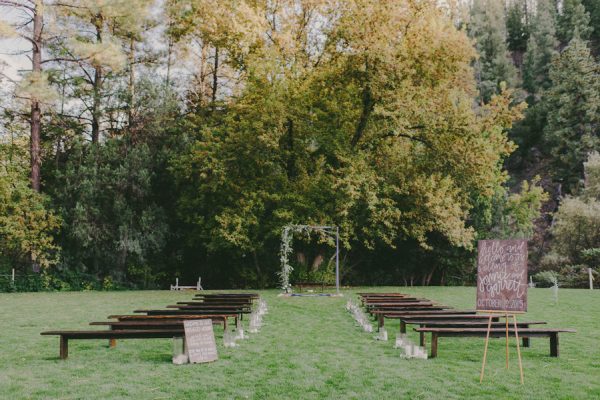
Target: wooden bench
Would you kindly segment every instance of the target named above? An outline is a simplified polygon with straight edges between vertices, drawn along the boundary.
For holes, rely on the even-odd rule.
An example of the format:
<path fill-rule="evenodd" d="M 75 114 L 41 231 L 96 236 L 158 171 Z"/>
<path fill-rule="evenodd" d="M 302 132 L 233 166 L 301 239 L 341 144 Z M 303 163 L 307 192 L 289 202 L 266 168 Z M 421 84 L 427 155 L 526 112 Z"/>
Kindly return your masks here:
<path fill-rule="evenodd" d="M 487 316 L 480 319 L 463 319 L 441 320 L 416 319 L 412 320 L 401 320 L 401 333 L 406 333 L 406 325 L 419 325 L 419 327 L 450 328 L 487 328 L 489 322 Z M 517 323 L 518 328 L 528 328 L 532 325 L 541 325 L 547 323 L 544 321 L 521 321 Z M 492 328 L 506 328 L 506 322 L 499 321 L 499 318 L 493 318 L 491 325 Z M 523 347 L 530 347 L 530 341 L 528 337 L 522 337 Z M 420 345 L 425 347 L 425 333 L 420 331 Z"/>
<path fill-rule="evenodd" d="M 365 306 L 368 309 L 373 309 L 394 308 L 398 307 L 417 306 L 434 306 L 437 304 L 430 301 L 399 301 L 397 302 L 386 302 L 384 303 L 380 302 L 376 302 L 366 303 Z"/>
<path fill-rule="evenodd" d="M 212 299 L 252 299 L 254 300 L 259 298 L 259 295 L 255 293 L 217 293 L 209 294 L 203 293 L 201 294 L 196 294 L 193 298 Z"/>
<path fill-rule="evenodd" d="M 467 315 L 476 316 L 476 310 L 462 310 L 446 309 L 442 310 L 434 309 L 419 309 L 417 310 L 374 310 L 371 314 L 376 316 L 378 320 L 378 326 L 383 328 L 386 319 L 400 319 L 401 321 L 405 317 L 412 317 L 410 316 L 422 317 L 426 316 L 435 318 L 437 316 L 443 317 Z"/>
<path fill-rule="evenodd" d="M 95 326 L 101 325 L 103 326 L 107 326 L 112 330 L 145 330 L 168 329 L 183 329 L 185 319 L 149 319 L 110 321 L 102 321 L 90 322 L 90 325 Z M 217 316 L 215 318 L 211 318 L 213 325 L 219 325 L 223 327 L 223 331 L 227 329 L 227 317 Z M 116 347 L 116 339 L 109 339 L 109 347 L 113 348 Z M 192 319 L 208 319 L 206 318 L 200 318 L 196 317 Z"/>
<path fill-rule="evenodd" d="M 436 325 L 439 321 L 447 325 L 454 323 L 460 324 L 461 323 L 488 323 L 490 315 L 474 314 L 451 314 L 449 315 L 422 315 L 400 316 L 400 333 L 406 333 L 406 325 L 416 323 L 416 321 L 430 321 L 432 325 Z M 492 322 L 495 323 L 501 321 L 498 315 L 492 315 Z"/>
<path fill-rule="evenodd" d="M 192 308 L 168 309 L 140 309 L 132 311 L 135 313 L 144 313 L 148 315 L 187 315 L 185 314 L 194 315 L 208 315 L 231 314 L 247 314 L 251 313 L 251 310 L 247 308 L 234 308 L 212 309 L 210 308 L 206 309 Z"/>
<path fill-rule="evenodd" d="M 450 328 L 427 327 L 413 329 L 420 333 L 431 333 L 431 351 L 430 358 L 437 358 L 438 348 L 438 341 L 439 337 L 486 337 L 487 332 L 487 328 Z M 559 357 L 559 341 L 558 334 L 562 332 L 571 333 L 577 332 L 572 329 L 560 329 L 544 328 L 545 329 L 532 328 L 518 329 L 518 335 L 522 337 L 548 337 L 550 340 L 550 355 L 553 357 Z M 506 337 L 506 330 L 503 328 L 492 328 L 490 331 L 490 337 Z M 509 329 L 509 336 L 515 336 L 514 329 Z"/>
<path fill-rule="evenodd" d="M 366 305 L 380 303 L 402 303 L 406 302 L 425 301 L 430 302 L 431 300 L 425 298 L 409 297 L 398 297 L 396 298 L 370 298 L 364 299 L 364 304 Z"/>
<path fill-rule="evenodd" d="M 173 305 L 168 305 L 165 307 L 169 309 L 190 310 L 208 310 L 213 311 L 234 312 L 240 312 L 246 310 L 250 311 L 251 307 L 248 305 L 222 305 L 202 304 L 186 305 L 178 304 Z"/>
<path fill-rule="evenodd" d="M 153 320 L 157 321 L 164 320 L 166 321 L 171 320 L 187 320 L 208 319 L 219 320 L 223 321 L 223 326 L 225 330 L 228 327 L 230 318 L 234 320 L 235 325 L 237 326 L 239 322 L 239 314 L 235 313 L 220 314 L 202 315 L 195 314 L 162 315 L 143 315 L 139 314 L 131 315 L 111 315 L 107 317 L 115 319 L 119 321 L 149 321 Z"/>
<path fill-rule="evenodd" d="M 176 304 L 201 305 L 213 305 L 211 304 L 220 305 L 242 305 L 253 306 L 253 299 L 248 299 L 236 298 L 234 299 L 199 299 L 192 301 L 177 302 Z"/>
<path fill-rule="evenodd" d="M 76 339 L 106 339 L 110 340 L 123 339 L 143 339 L 180 337 L 184 335 L 183 327 L 175 329 L 156 329 L 152 330 L 148 329 L 138 330 L 99 330 L 77 331 L 51 331 L 41 332 L 41 335 L 56 335 L 60 336 L 60 358 L 64 359 L 68 358 L 68 341 Z"/>
<path fill-rule="evenodd" d="M 378 315 L 385 314 L 393 315 L 394 314 L 400 314 L 408 312 L 412 312 L 417 313 L 437 311 L 438 312 L 444 312 L 448 313 L 453 308 L 446 306 L 429 306 L 407 305 L 407 306 L 376 308 L 366 309 L 367 313 L 377 318 Z"/>

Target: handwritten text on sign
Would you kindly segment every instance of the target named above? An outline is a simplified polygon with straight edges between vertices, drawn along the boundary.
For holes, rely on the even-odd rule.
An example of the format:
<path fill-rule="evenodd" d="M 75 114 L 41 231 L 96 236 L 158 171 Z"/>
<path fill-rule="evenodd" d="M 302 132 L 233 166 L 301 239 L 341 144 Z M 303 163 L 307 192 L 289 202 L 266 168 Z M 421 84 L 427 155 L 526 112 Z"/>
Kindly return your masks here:
<path fill-rule="evenodd" d="M 478 242 L 478 266 L 477 289 L 477 310 L 516 311 L 527 311 L 527 240 L 522 240 L 482 240 Z"/>
<path fill-rule="evenodd" d="M 190 363 L 198 363 L 214 361 L 218 359 L 215 339 L 213 329 L 212 319 L 204 319 L 202 320 L 185 320 L 184 323 L 185 338 L 186 346 Z"/>

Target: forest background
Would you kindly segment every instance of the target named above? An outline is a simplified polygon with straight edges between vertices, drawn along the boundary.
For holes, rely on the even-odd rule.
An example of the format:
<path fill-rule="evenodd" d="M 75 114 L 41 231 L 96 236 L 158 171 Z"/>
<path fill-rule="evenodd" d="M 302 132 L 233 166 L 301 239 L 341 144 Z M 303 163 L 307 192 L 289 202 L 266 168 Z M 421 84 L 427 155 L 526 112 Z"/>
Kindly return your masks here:
<path fill-rule="evenodd" d="M 0 87 L 0 290 L 66 290 L 164 287 L 179 277 L 181 283 L 194 283 L 200 275 L 206 288 L 276 287 L 282 229 L 289 224 L 334 225 L 340 228 L 342 284 L 461 285 L 475 282 L 475 241 L 490 238 L 530 238 L 530 271 L 542 285 L 557 278 L 562 286 L 582 287 L 587 283 L 587 269 L 600 270 L 600 8 L 598 0 L 476 0 L 463 2 L 424 0 L 162 0 L 0 0 L 0 52 L 26 56 L 27 67 L 17 69 L 6 56 Z M 334 246 L 329 237 L 301 232 L 294 237 L 293 280 L 332 281 Z"/>

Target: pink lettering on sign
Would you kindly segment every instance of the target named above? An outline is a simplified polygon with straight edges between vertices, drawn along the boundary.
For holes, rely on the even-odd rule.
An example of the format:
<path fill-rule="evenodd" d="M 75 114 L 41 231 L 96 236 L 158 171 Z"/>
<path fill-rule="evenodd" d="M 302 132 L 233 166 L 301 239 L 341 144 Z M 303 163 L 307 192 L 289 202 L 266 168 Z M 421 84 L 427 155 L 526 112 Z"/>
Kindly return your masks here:
<path fill-rule="evenodd" d="M 527 240 L 520 239 L 518 240 L 482 240 L 478 242 L 477 304 L 475 309 L 483 310 L 523 312 L 527 310 L 527 261 L 528 257 Z"/>

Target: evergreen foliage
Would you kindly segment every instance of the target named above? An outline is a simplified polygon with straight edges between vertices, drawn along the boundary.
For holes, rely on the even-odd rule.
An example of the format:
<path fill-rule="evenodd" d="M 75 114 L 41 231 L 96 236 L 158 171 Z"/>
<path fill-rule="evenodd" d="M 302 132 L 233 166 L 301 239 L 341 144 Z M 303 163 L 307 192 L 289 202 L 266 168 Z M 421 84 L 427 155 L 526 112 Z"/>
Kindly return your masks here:
<path fill-rule="evenodd" d="M 0 0 L 0 9 L 16 7 L 44 16 L 35 25 L 0 23 L 0 36 L 29 35 L 34 25 L 43 28 L 36 37 L 37 67 L 14 84 L 4 78 L 2 88 L 0 200 L 0 268 L 30 270 L 32 262 L 46 267 L 42 275 L 27 280 L 29 288 L 77 289 L 82 288 L 159 287 L 175 278 L 195 282 L 200 275 L 209 287 L 263 287 L 276 285 L 281 230 L 292 223 L 340 226 L 342 282 L 353 284 L 463 284 L 473 278 L 474 241 L 481 238 L 538 237 L 541 208 L 551 211 L 545 190 L 562 182 L 565 192 L 575 194 L 585 177 L 582 165 L 588 152 L 598 148 L 598 66 L 586 45 L 587 37 L 597 50 L 600 6 L 589 0 L 565 0 L 558 9 L 555 0 L 510 0 L 475 0 L 468 19 L 455 2 L 392 0 L 284 0 L 275 2 L 187 0 L 153 3 L 141 0 L 35 2 L 36 8 L 24 8 L 26 0 Z M 330 242 L 298 236 L 294 280 L 303 272 L 328 277 Z M 574 262 L 593 262 L 596 247 L 585 248 Z M 26 141 L 39 144 L 39 149 L 28 155 Z M 28 189 L 28 174 L 39 178 Z"/>
<path fill-rule="evenodd" d="M 491 96 L 498 93 L 502 82 L 506 83 L 510 87 L 514 87 L 516 83 L 516 71 L 507 49 L 507 37 L 504 8 L 500 2 L 492 0 L 476 0 L 473 5 L 471 13 L 470 36 L 475 39 L 475 44 L 479 57 L 475 64 L 475 72 L 480 94 L 484 102 L 489 102 Z M 522 26 L 516 25 L 518 16 L 514 16 L 511 21 L 513 29 L 511 38 L 517 43 L 510 43 L 514 46 L 520 46 L 518 35 L 526 36 Z"/>
<path fill-rule="evenodd" d="M 566 196 L 555 216 L 555 222 L 552 228 L 553 237 L 551 251 L 544 261 L 547 268 L 552 268 L 558 270 L 566 281 L 573 286 L 581 286 L 586 287 L 588 275 L 587 268 L 594 268 L 596 276 L 600 271 L 600 196 L 598 196 L 598 187 L 600 187 L 600 154 L 596 152 L 590 154 L 585 164 L 585 170 L 586 180 L 585 185 L 580 196 Z"/>
<path fill-rule="evenodd" d="M 553 0 L 538 0 L 537 5 L 536 13 L 531 26 L 531 34 L 527 46 L 527 51 L 524 57 L 523 78 L 523 87 L 533 96 L 538 96 L 544 90 L 549 88 L 551 84 L 549 73 L 549 69 L 553 58 L 557 51 L 556 26 L 556 9 Z"/>
<path fill-rule="evenodd" d="M 557 22 L 557 37 L 562 44 L 567 44 L 576 36 L 585 41 L 589 40 L 591 33 L 593 30 L 590 26 L 590 16 L 580 0 L 564 0 L 562 4 L 562 12 L 558 15 Z"/>
<path fill-rule="evenodd" d="M 585 42 L 579 38 L 575 36 L 561 54 L 554 59 L 550 71 L 550 77 L 552 85 L 545 94 L 544 101 L 548 116 L 544 134 L 549 145 L 554 167 L 553 171 L 556 179 L 563 182 L 567 189 L 575 188 L 578 183 L 583 177 L 583 163 L 588 153 L 599 148 L 600 144 L 600 81 L 598 80 L 599 68 Z"/>
<path fill-rule="evenodd" d="M 516 64 L 519 68 L 523 62 L 522 57 L 527 49 L 527 45 L 530 34 L 530 27 L 527 20 L 527 0 L 517 0 L 510 3 L 506 15 L 506 26 L 507 36 L 506 41 L 508 50 L 512 53 Z"/>

